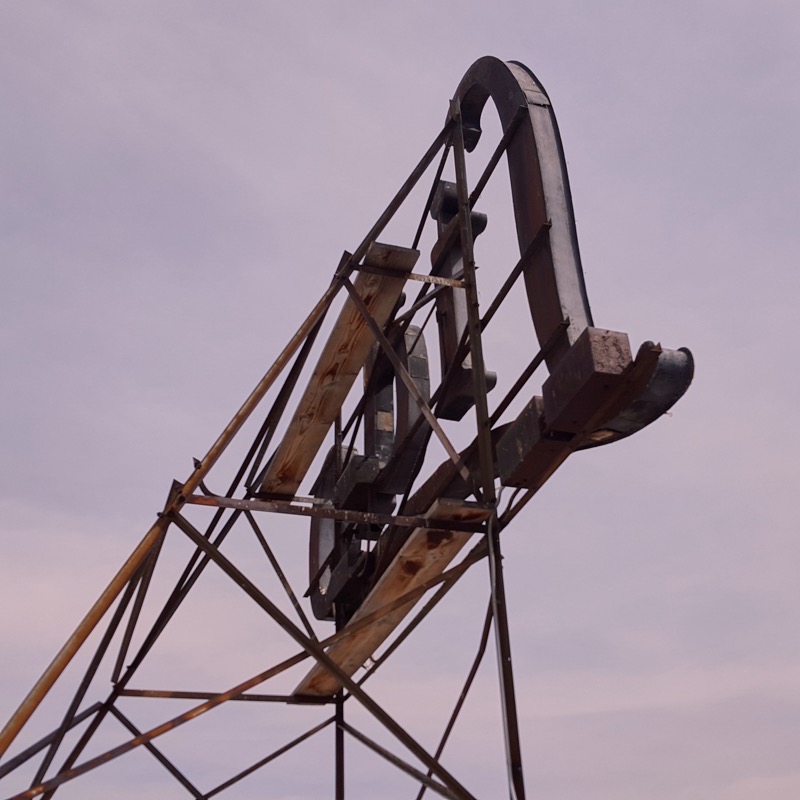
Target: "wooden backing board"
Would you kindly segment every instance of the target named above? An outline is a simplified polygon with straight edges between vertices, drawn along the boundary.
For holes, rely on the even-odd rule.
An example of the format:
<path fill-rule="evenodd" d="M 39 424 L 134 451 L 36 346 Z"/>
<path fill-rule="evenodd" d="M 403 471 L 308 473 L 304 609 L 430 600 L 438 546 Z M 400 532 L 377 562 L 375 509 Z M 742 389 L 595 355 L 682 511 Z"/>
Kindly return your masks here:
<path fill-rule="evenodd" d="M 261 492 L 277 495 L 291 496 L 295 495 L 366 360 L 374 343 L 374 338 L 367 324 L 349 296 L 345 302 L 287 430 L 270 463 L 260 488 Z M 392 270 L 399 277 L 390 277 L 384 274 L 359 273 L 354 283 L 356 290 L 379 327 L 384 327 L 397 303 L 406 281 L 406 275 L 412 271 L 420 251 L 373 242 L 365 256 L 364 265 Z"/>
<path fill-rule="evenodd" d="M 352 625 L 429 580 L 441 574 L 473 534 L 467 532 L 436 529 L 417 528 L 412 533 L 347 625 Z M 391 634 L 419 600 L 415 599 L 395 609 L 331 646 L 327 653 L 347 675 L 353 675 Z M 340 689 L 340 682 L 318 663 L 309 672 L 293 692 L 294 696 L 311 697 L 330 697 Z M 484 509 L 475 509 L 473 504 L 444 499 L 436 502 L 427 515 L 433 520 L 438 518 L 478 521 L 488 514 Z"/>

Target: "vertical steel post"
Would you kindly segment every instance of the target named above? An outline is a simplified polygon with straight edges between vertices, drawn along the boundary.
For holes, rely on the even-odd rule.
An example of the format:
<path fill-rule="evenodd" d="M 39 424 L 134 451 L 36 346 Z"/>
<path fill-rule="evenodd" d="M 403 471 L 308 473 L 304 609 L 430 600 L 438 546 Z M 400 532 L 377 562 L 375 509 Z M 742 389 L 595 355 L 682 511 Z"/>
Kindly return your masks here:
<path fill-rule="evenodd" d="M 336 695 L 335 716 L 335 800 L 345 800 L 345 786 L 344 771 L 345 767 L 344 752 L 344 694 L 341 689 Z"/>
<path fill-rule="evenodd" d="M 344 714 L 344 692 L 341 688 L 337 693 L 335 699 L 335 726 L 334 730 L 335 748 L 335 800 L 345 800 L 345 791 Z M 338 480 L 343 468 L 341 451 L 342 447 L 342 419 L 341 412 L 336 416 L 334 433 L 335 437 L 336 475 Z M 335 603 L 334 607 L 336 632 L 340 631 L 346 622 L 341 603 Z M 341 543 L 337 534 L 334 543 L 334 564 L 338 562 L 339 558 L 343 555 L 340 551 Z"/>
<path fill-rule="evenodd" d="M 482 490 L 486 504 L 495 505 L 493 457 L 481 336 L 481 324 L 476 281 L 470 208 L 466 171 L 464 139 L 458 100 L 452 100 L 449 115 L 457 121 L 453 131 L 454 154 L 465 292 L 467 301 L 469 345 L 472 358 L 475 401 Z M 486 537 L 488 546 L 490 579 L 503 718 L 510 800 L 525 800 L 523 772 L 511 655 L 510 643 L 496 507 L 489 521 Z"/>

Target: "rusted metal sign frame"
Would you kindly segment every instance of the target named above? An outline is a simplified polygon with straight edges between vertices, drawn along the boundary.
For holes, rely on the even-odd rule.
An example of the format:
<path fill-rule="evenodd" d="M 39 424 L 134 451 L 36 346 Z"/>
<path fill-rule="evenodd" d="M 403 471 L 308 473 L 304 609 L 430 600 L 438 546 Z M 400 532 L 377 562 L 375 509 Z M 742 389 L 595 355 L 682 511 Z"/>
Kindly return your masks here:
<path fill-rule="evenodd" d="M 196 463 L 194 471 L 181 487 L 181 492 L 171 498 L 158 522 L 154 524 L 112 581 L 95 603 L 15 713 L 0 733 L 0 757 L 5 752 L 36 708 L 123 589 L 130 584 L 137 571 L 150 555 L 153 547 L 164 535 L 168 516 L 179 509 L 191 493 L 201 486 L 205 477 L 287 365 L 292 357 L 315 329 L 341 287 L 342 281 L 354 268 L 369 246 L 386 226 L 447 140 L 453 123 L 448 122 L 360 245 L 339 268 L 332 284 L 203 459 Z M 148 651 L 185 594 L 186 588 L 195 582 L 206 561 L 201 561 L 200 569 L 190 579 L 187 574 L 185 588 L 176 587 L 169 603 L 142 650 Z M 91 733 L 122 690 L 115 689 L 91 727 Z M 89 737 L 84 736 L 61 770 L 68 770 Z M 52 737 L 54 742 L 59 742 L 63 734 L 56 732 Z M 74 716 L 62 726 L 63 731 L 74 722 Z M 111 637 L 116 629 L 115 625 L 109 628 L 107 639 Z M 91 678 L 88 671 L 84 682 L 87 686 Z M 136 667 L 141 661 L 143 654 L 133 662 Z"/>
<path fill-rule="evenodd" d="M 61 784 L 141 745 L 194 797 L 213 797 L 333 723 L 336 741 L 336 798 L 344 798 L 344 737 L 346 733 L 421 782 L 420 799 L 427 788 L 447 797 L 473 797 L 441 764 L 441 754 L 482 659 L 492 622 L 498 663 L 510 796 L 521 800 L 525 795 L 499 534 L 571 452 L 599 442 L 589 441 L 599 425 L 622 418 L 613 435 L 623 436 L 651 421 L 654 411 L 681 395 L 691 378 L 691 362 L 664 366 L 659 379 L 673 388 L 652 390 L 653 376 L 664 363 L 660 347 L 644 347 L 609 393 L 599 395 L 566 439 L 548 452 L 546 465 L 523 479 L 504 511 L 497 509 L 495 447 L 523 427 L 519 417 L 511 426 L 495 426 L 538 367 L 546 361 L 552 375 L 585 344 L 592 322 L 582 275 L 565 162 L 549 99 L 535 77 L 524 66 L 488 58 L 477 61 L 464 77 L 451 104 L 445 126 L 358 248 L 343 256 L 329 288 L 186 482 L 175 483 L 162 513 L 0 733 L 0 757 L 87 638 L 120 595 L 119 603 L 58 729 L 0 767 L 0 778 L 46 749 L 30 788 L 13 798 L 50 797 Z M 271 466 L 263 461 L 328 310 L 341 288 L 421 413 L 395 450 L 396 458 L 425 424 L 445 449 L 449 459 L 412 495 L 412 475 L 396 513 L 334 507 L 294 496 L 300 480 L 291 481 L 282 497 L 257 496 Z M 456 567 L 442 568 L 407 592 L 399 590 L 361 616 L 337 619 L 336 634 L 319 641 L 253 514 L 267 512 L 330 519 L 351 525 L 386 525 L 387 537 L 407 543 L 420 528 L 482 536 Z M 386 308 L 376 319 L 351 274 L 394 280 L 398 270 L 370 261 L 370 248 L 440 152 L 441 156 L 411 250 L 416 249 L 448 157 L 453 155 L 457 213 L 443 229 L 435 250 L 459 249 L 464 274 L 459 278 L 404 273 L 424 283 L 410 310 L 393 321 L 403 331 L 418 310 L 444 292 L 464 292 L 467 321 L 437 391 L 426 401 L 386 334 Z M 130 680 L 208 564 L 213 562 L 303 648 L 300 652 L 222 693 L 129 688 Z M 431 754 L 361 688 L 472 565 L 485 558 L 490 572 L 490 604 L 476 656 L 435 753 Z M 311 699 L 321 705 L 335 703 L 335 714 L 211 790 L 201 793 L 151 741 L 225 702 L 234 701 L 297 703 Z M 508 160 L 521 256 L 482 318 L 478 302 L 474 255 L 473 208 L 504 154 Z M 524 277 L 533 320 L 541 348 L 491 414 L 481 336 L 520 276 Z M 193 555 L 129 665 L 123 667 L 163 539 L 170 528 L 182 531 L 196 547 Z M 244 515 L 298 616 L 300 626 L 291 620 L 218 549 Z M 399 621 L 427 591 L 440 587 L 358 681 L 333 656 L 341 644 L 394 614 Z M 437 414 L 455 366 L 470 357 L 476 433 L 472 446 L 459 454 L 441 427 Z M 205 485 L 207 474 L 291 362 L 288 374 L 226 496 L 212 494 Z M 262 694 L 248 691 L 309 658 L 341 688 L 334 697 Z M 114 705 L 121 696 L 202 699 L 201 705 L 143 732 Z M 471 194 L 467 186 L 466 155 L 478 142 L 482 109 L 490 97 L 496 105 L 504 132 Z M 345 703 L 353 697 L 426 767 L 426 773 L 373 741 L 344 719 Z M 105 701 L 80 711 L 80 705 L 127 613 L 127 619 L 112 676 L 113 688 Z M 133 739 L 83 763 L 77 763 L 87 744 L 109 713 L 133 734 Z M 482 524 L 430 514 L 431 502 L 440 496 L 465 498 L 474 494 L 488 519 Z M 67 732 L 84 720 L 90 722 L 53 777 L 45 778 Z M 365 406 L 360 402 L 345 428 L 328 414 L 324 424 L 334 423 L 337 463 L 344 432 L 351 430 L 350 452 Z M 186 505 L 207 505 L 217 509 L 203 533 L 181 513 Z M 646 413 L 623 418 L 625 410 L 646 394 Z M 244 480 L 244 498 L 233 497 Z M 547 426 L 538 435 L 551 436 Z"/>

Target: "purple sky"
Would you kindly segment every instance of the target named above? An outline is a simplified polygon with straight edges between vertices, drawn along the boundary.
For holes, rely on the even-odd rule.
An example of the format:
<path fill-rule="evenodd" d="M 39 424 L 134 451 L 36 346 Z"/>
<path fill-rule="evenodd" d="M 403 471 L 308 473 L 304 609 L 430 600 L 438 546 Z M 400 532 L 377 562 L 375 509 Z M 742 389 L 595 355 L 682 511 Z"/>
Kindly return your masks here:
<path fill-rule="evenodd" d="M 460 76 L 482 54 L 522 61 L 538 75 L 554 102 L 567 157 L 589 296 L 597 326 L 629 332 L 633 347 L 649 338 L 694 350 L 696 382 L 671 414 L 629 441 L 572 457 L 503 539 L 528 793 L 557 800 L 750 800 L 795 800 L 800 794 L 800 547 L 795 516 L 800 378 L 791 355 L 800 285 L 798 274 L 800 8 L 786 0 L 649 3 L 414 2 L 281 5 L 263 2 L 8 2 L 0 5 L 0 304 L 3 432 L 0 533 L 0 718 L 10 714 L 155 517 L 174 477 L 184 480 L 326 287 L 343 250 L 355 247 L 438 131 Z M 292 648 L 220 578 L 210 576 L 153 661 L 150 687 L 224 689 Z M 426 624 L 375 694 L 432 748 L 477 645 L 488 588 L 484 572 L 470 578 Z M 260 707 L 210 713 L 198 726 L 198 746 L 163 744 L 203 787 L 265 752 L 261 743 L 312 722 Z M 501 797 L 505 788 L 493 659 L 488 658 L 448 764 L 479 797 Z M 329 735 L 274 769 L 267 767 L 228 796 L 304 799 L 329 795 Z M 64 798 L 186 797 L 146 754 L 137 752 L 109 772 L 139 781 L 138 788 L 110 789 L 101 771 L 63 790 Z M 412 784 L 354 742 L 348 750 L 352 797 L 410 797 Z M 280 524 L 273 533 L 299 589 L 305 567 L 305 524 Z M 20 747 L 55 726 L 65 694 L 57 694 L 19 738 Z M 148 705 L 140 725 L 163 721 L 187 706 Z M 167 575 L 189 551 L 177 538 Z M 491 368 L 503 371 L 502 347 Z M 109 744 L 125 735 L 112 727 Z"/>

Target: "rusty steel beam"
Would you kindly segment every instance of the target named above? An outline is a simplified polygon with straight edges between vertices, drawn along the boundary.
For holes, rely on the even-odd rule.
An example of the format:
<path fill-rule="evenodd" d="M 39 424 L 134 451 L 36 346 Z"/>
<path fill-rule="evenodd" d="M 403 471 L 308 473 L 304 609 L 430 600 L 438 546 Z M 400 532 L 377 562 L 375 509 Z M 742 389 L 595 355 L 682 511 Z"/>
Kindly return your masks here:
<path fill-rule="evenodd" d="M 51 746 L 29 790 L 14 797 L 51 796 L 62 783 L 141 745 L 151 750 L 194 796 L 201 795 L 150 742 L 228 700 L 324 704 L 337 697 L 336 715 L 202 796 L 216 795 L 332 722 L 336 728 L 336 798 L 344 798 L 344 735 L 346 731 L 428 787 L 448 797 L 472 797 L 441 764 L 440 756 L 486 647 L 488 615 L 477 656 L 436 753 L 431 755 L 360 687 L 476 560 L 488 560 L 510 792 L 514 800 L 525 798 L 499 534 L 571 453 L 630 435 L 654 420 L 679 398 L 691 382 L 693 363 L 689 351 L 665 351 L 648 342 L 633 359 L 625 334 L 594 327 L 584 284 L 564 155 L 549 98 L 533 74 L 520 64 L 485 57 L 472 65 L 458 87 L 442 130 L 353 254 L 345 252 L 326 292 L 184 484 L 176 483 L 161 514 L 0 733 L 1 757 L 85 641 L 127 585 L 129 598 L 172 521 L 196 544 L 193 556 L 129 666 L 122 669 L 150 578 L 144 575 L 113 671 L 111 695 L 97 709 L 58 774 L 44 780 L 63 736 L 83 715 L 76 713 L 124 609 L 121 604 L 57 731 L 36 747 Z M 209 561 L 213 561 L 302 647 L 301 652 L 223 694 L 126 688 L 135 672 Z M 304 515 L 350 523 L 332 552 L 340 554 L 353 535 L 376 540 L 374 548 L 359 551 L 359 568 L 341 574 L 351 594 L 332 592 L 337 632 L 319 642 L 251 511 Z M 347 470 L 341 495 L 305 500 L 295 495 L 334 424 L 337 481 L 350 458 L 364 417 L 366 459 L 373 451 L 377 392 L 393 392 L 391 384 L 373 382 L 369 364 L 376 342 L 393 368 L 391 381 L 413 399 L 420 413 L 407 432 L 398 412 L 391 448 L 381 439 L 382 477 L 372 484 L 366 471 Z M 508 161 L 520 257 L 481 319 L 478 303 L 474 241 L 487 219 L 472 210 L 503 157 Z M 490 415 L 486 396 L 492 382 L 483 362 L 482 334 L 522 275 L 540 349 Z M 304 626 L 304 632 L 219 552 L 219 546 L 244 512 Z M 429 401 L 429 385 L 404 363 L 391 343 L 403 338 L 414 314 L 435 297 L 440 331 L 450 324 L 441 385 Z M 225 498 L 206 489 L 205 477 L 293 359 L 293 365 Z M 378 244 L 377 238 L 443 149 L 411 249 Z M 143 733 L 114 706 L 119 697 L 196 698 L 204 703 Z M 348 295 L 307 387 L 270 461 L 264 462 L 328 310 L 343 286 Z M 353 696 L 429 770 L 427 776 L 344 722 L 344 702 Z M 489 98 L 497 108 L 503 133 L 473 191 L 467 189 L 466 154 L 479 142 L 481 114 Z M 119 717 L 135 738 L 77 765 L 84 748 L 108 713 Z M 247 690 L 311 656 L 316 662 L 291 695 L 256 694 Z M 539 397 L 533 397 L 512 423 L 498 422 L 543 360 L 551 371 Z M 450 458 L 412 493 L 425 448 L 408 452 L 433 432 Z M 431 276 L 414 273 L 418 245 L 431 207 L 439 224 Z M 439 420 L 461 418 L 474 405 L 477 434 L 469 448 L 457 453 Z M 436 193 L 452 150 L 455 173 L 455 196 L 442 219 Z M 367 379 L 363 397 L 343 432 L 340 411 L 365 364 Z M 215 508 L 204 535 L 179 514 L 186 503 Z M 401 291 L 409 279 L 424 283 L 409 311 L 395 318 Z M 352 676 L 395 631 L 400 633 L 358 682 Z M 495 482 L 516 488 L 504 512 L 498 515 Z M 468 357 L 472 383 L 458 382 L 458 408 L 446 401 Z M 456 567 L 449 566 L 476 530 L 485 535 Z M 400 626 L 429 588 L 441 587 L 411 622 Z M 458 323 L 447 313 L 444 298 L 459 297 Z M 233 498 L 244 478 L 245 497 Z M 394 413 L 385 403 L 379 411 L 388 418 Z M 217 534 L 227 508 L 234 510 Z M 390 513 L 399 494 L 399 514 Z"/>
<path fill-rule="evenodd" d="M 406 528 L 414 528 L 429 525 L 431 521 L 428 515 L 399 515 L 340 509 L 314 502 L 310 507 L 294 504 L 288 501 L 268 501 L 256 499 L 243 499 L 229 498 L 213 495 L 191 495 L 186 498 L 186 503 L 213 507 L 228 508 L 244 511 L 260 511 L 337 520 L 352 523 L 387 525 L 395 525 Z M 454 529 L 469 532 L 475 532 L 481 529 L 480 524 L 470 521 L 469 517 L 447 519 L 440 517 L 443 529 Z"/>
<path fill-rule="evenodd" d="M 0 732 L 0 758 L 4 754 L 25 724 L 125 586 L 146 558 L 157 541 L 166 531 L 167 524 L 163 516 L 148 531 L 123 565 L 95 602 Z M 333 282 L 273 364 L 191 474 L 183 486 L 183 491 L 188 495 L 195 491 L 257 406 L 333 299 L 342 285 L 338 282 Z M 165 512 L 178 508 L 184 499 L 180 495 L 171 501 Z"/>
<path fill-rule="evenodd" d="M 429 275 L 411 272 L 404 276 L 406 280 L 455 288 L 463 288 L 464 284 L 462 280 L 453 278 L 448 278 L 435 275 Z M 390 277 L 397 277 L 396 270 L 373 266 L 363 265 L 354 268 L 354 271 Z"/>
<path fill-rule="evenodd" d="M 61 734 L 61 728 L 59 728 L 49 734 L 36 742 L 0 766 L 0 779 L 9 774 L 56 740 Z M 97 702 L 83 711 L 73 716 L 70 720 L 67 729 L 71 729 L 79 724 L 97 712 L 102 707 L 101 703 Z"/>
<path fill-rule="evenodd" d="M 249 511 L 245 511 L 245 515 L 257 539 L 269 561 L 277 577 L 294 608 L 303 626 L 310 638 L 317 639 L 316 635 L 290 583 L 255 519 Z"/>
<path fill-rule="evenodd" d="M 490 599 L 487 609 L 477 651 L 459 696 L 441 737 L 434 755 L 438 760 L 442 754 L 471 688 L 486 651 L 493 617 L 492 603 Z M 415 800 L 422 800 L 427 787 L 423 785 Z"/>
<path fill-rule="evenodd" d="M 156 699 L 184 699 L 207 700 L 218 697 L 221 692 L 210 692 L 175 690 L 125 689 L 119 692 L 119 697 L 136 697 Z M 287 703 L 287 704 L 296 702 L 296 698 L 292 695 L 253 693 L 245 693 L 230 697 L 228 701 Z"/>
<path fill-rule="evenodd" d="M 364 734 L 343 721 L 342 726 L 344 730 L 371 750 L 389 762 L 421 783 L 449 800 L 476 800 L 469 792 L 453 792 L 447 787 L 434 781 L 431 777 L 413 767 Z"/>
<path fill-rule="evenodd" d="M 81 621 L 71 636 L 59 651 L 0 733 L 0 757 L 4 754 L 19 732 L 36 709 L 122 590 L 132 578 L 166 528 L 166 522 L 160 519 L 150 529 Z"/>
<path fill-rule="evenodd" d="M 370 328 L 385 354 L 391 362 L 396 374 L 403 382 L 425 418 L 464 480 L 470 482 L 470 475 L 459 454 L 454 447 L 431 410 L 429 403 L 423 398 L 419 389 L 380 328 L 370 316 L 366 308 L 351 283 L 345 278 L 345 285 L 348 290 L 355 305 Z M 480 494 L 477 487 L 476 494 Z"/>
<path fill-rule="evenodd" d="M 210 800 L 211 797 L 215 796 L 254 772 L 308 739 L 334 722 L 335 717 L 330 717 L 301 734 L 244 770 L 240 772 L 216 787 L 203 794 L 203 800 Z"/>
<path fill-rule="evenodd" d="M 468 796 L 458 780 L 429 754 L 408 732 L 371 697 L 364 692 L 351 678 L 325 651 L 324 644 L 310 638 L 296 625 L 251 581 L 209 542 L 202 537 L 184 517 L 174 513 L 174 520 L 177 526 L 219 566 L 222 571 L 230 578 L 276 622 L 287 634 L 337 678 L 341 685 L 380 723 L 421 762 L 432 769 L 433 773 L 452 790 Z"/>
<path fill-rule="evenodd" d="M 309 655 L 305 652 L 299 652 L 276 665 L 193 708 L 111 749 L 76 766 L 62 770 L 54 777 L 13 796 L 8 800 L 27 800 L 54 790 L 59 786 L 104 764 L 177 728 L 261 683 L 300 663 Z"/>
<path fill-rule="evenodd" d="M 494 623 L 503 724 L 511 800 L 525 800 L 525 793 L 509 631 L 496 508 L 495 479 L 495 462 L 489 415 L 481 333 L 481 324 L 473 247 L 472 215 L 467 194 L 467 179 L 463 122 L 459 100 L 452 100 L 451 113 L 459 118 L 453 136 L 462 259 L 463 263 L 470 346 L 474 365 L 473 375 L 478 449 L 482 487 L 485 502 L 493 508 L 486 535 L 491 592 L 492 612 Z M 551 229 L 550 220 L 540 224 L 525 251 L 541 252 L 542 231 Z M 512 284 L 508 283 L 501 290 L 501 294 Z"/>
<path fill-rule="evenodd" d="M 201 798 L 204 796 L 174 764 L 165 756 L 163 752 L 150 742 L 144 744 L 145 749 L 152 754 L 157 761 L 188 791 L 196 798 Z M 141 736 L 141 732 L 127 716 L 114 706 L 111 706 L 110 712 L 129 732 L 135 736 Z"/>

